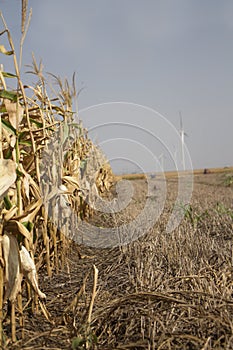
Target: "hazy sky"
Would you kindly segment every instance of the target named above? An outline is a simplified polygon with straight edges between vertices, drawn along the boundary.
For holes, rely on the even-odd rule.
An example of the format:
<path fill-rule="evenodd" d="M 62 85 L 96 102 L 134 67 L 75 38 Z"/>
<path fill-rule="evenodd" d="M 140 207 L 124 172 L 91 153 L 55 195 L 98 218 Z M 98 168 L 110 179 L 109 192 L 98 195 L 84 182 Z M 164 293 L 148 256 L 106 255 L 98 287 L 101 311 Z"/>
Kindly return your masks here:
<path fill-rule="evenodd" d="M 38 60 L 43 59 L 45 70 L 61 76 L 71 78 L 74 70 L 77 74 L 77 87 L 84 88 L 79 97 L 79 107 L 84 124 L 90 127 L 104 123 L 111 124 L 97 128 L 91 133 L 99 143 L 104 142 L 103 147 L 109 158 L 127 158 L 135 162 L 137 157 L 146 161 L 142 166 L 149 171 L 157 168 L 158 164 L 152 166 L 151 160 L 147 159 L 148 154 L 166 168 L 173 168 L 167 149 L 173 158 L 180 157 L 180 139 L 169 123 L 179 130 L 179 111 L 182 111 L 184 130 L 189 135 L 185 139 L 194 168 L 225 166 L 233 165 L 233 9 L 233 0 L 100 0 L 96 1 L 82 0 L 28 0 L 33 12 L 31 24 L 25 41 L 23 63 L 30 64 L 32 51 Z M 20 37 L 21 0 L 0 0 L 0 7 L 17 45 Z M 82 113 L 82 109 L 98 104 L 113 102 L 122 101 L 145 106 L 159 112 L 166 120 L 149 110 L 127 104 L 118 109 L 119 105 L 105 105 Z M 120 170 L 132 170 L 127 162 L 115 161 L 114 167 Z M 9 59 L 1 55 L 1 59 L 7 71 Z M 123 125 L 124 121 L 131 126 Z"/>

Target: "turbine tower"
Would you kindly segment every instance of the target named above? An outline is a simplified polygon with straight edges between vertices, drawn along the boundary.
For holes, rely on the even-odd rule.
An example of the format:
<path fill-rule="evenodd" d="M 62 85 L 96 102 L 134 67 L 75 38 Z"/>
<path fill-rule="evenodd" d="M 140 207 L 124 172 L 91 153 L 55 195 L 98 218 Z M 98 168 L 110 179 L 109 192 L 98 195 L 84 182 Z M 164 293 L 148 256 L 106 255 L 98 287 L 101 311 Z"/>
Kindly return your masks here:
<path fill-rule="evenodd" d="M 175 165 L 176 168 L 177 166 L 177 156 L 178 150 L 177 146 L 173 145 L 174 148 L 173 161 Z"/>
<path fill-rule="evenodd" d="M 185 172 L 185 161 L 184 144 L 184 137 L 187 136 L 189 136 L 184 132 L 183 123 L 182 116 L 181 112 L 179 112 L 180 118 L 180 130 L 181 144 L 181 148 L 182 164 L 183 169 Z"/>
<path fill-rule="evenodd" d="M 164 155 L 162 152 L 158 158 L 160 165 L 160 169 L 161 167 L 162 172 L 164 172 Z"/>

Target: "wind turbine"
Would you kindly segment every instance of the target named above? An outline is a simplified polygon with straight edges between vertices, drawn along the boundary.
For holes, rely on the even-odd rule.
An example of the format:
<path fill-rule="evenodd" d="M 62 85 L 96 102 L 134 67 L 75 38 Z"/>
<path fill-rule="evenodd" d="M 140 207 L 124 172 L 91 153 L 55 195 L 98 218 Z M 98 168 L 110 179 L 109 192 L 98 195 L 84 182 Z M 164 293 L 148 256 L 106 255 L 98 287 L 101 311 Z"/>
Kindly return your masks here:
<path fill-rule="evenodd" d="M 177 156 L 178 150 L 177 146 L 173 145 L 174 151 L 173 157 L 173 161 L 175 165 L 176 168 L 177 166 Z"/>
<path fill-rule="evenodd" d="M 180 118 L 180 130 L 181 144 L 181 148 L 182 162 L 183 170 L 185 170 L 185 161 L 184 146 L 184 137 L 187 136 L 189 136 L 184 132 L 183 123 L 182 116 L 181 112 L 179 112 Z"/>
<path fill-rule="evenodd" d="M 164 170 L 164 155 L 162 152 L 158 158 L 160 165 L 160 167 L 163 173 Z"/>

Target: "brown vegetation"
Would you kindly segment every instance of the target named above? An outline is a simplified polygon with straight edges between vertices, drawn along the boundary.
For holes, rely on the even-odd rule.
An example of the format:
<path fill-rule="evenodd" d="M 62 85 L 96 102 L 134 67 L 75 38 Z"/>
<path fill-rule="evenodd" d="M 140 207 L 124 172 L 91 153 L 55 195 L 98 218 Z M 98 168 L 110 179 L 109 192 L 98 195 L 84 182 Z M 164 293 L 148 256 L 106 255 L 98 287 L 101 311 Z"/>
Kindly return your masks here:
<path fill-rule="evenodd" d="M 233 248 L 232 243 L 233 226 L 232 187 L 228 187 L 222 182 L 223 174 L 213 175 L 212 184 L 204 183 L 205 175 L 196 176 L 191 205 L 183 207 L 185 216 L 179 227 L 172 234 L 167 234 L 165 228 L 174 202 L 178 183 L 172 179 L 168 180 L 168 193 L 164 212 L 154 227 L 141 239 L 120 248 L 102 250 L 93 248 L 81 247 L 82 259 L 78 257 L 76 244 L 70 246 L 65 271 L 61 270 L 49 280 L 46 276 L 40 276 L 40 284 L 47 296 L 48 320 L 42 313 L 37 313 L 32 316 L 25 312 L 25 339 L 17 342 L 14 348 L 37 349 L 71 349 L 95 349 L 233 349 L 232 315 L 233 317 L 232 283 Z M 127 211 L 109 218 L 96 216 L 90 221 L 103 225 L 108 225 L 110 220 L 115 224 L 129 221 L 144 205 L 147 189 L 146 180 L 134 180 L 135 196 Z M 99 274 L 96 294 L 90 324 L 87 322 L 93 290 L 93 263 L 98 268 Z"/>
<path fill-rule="evenodd" d="M 54 271 L 64 267 L 69 244 L 70 232 L 77 231 L 77 221 L 91 215 L 91 209 L 86 200 L 95 189 L 96 193 L 102 193 L 109 189 L 113 180 L 112 171 L 102 152 L 91 141 L 80 120 L 75 120 L 72 104 L 77 95 L 74 76 L 72 86 L 65 80 L 52 76 L 58 86 L 58 92 L 54 85 L 50 86 L 52 98 L 49 97 L 48 85 L 44 77 L 41 63 L 38 65 L 34 57 L 30 73 L 36 77 L 37 81 L 33 86 L 24 86 L 20 74 L 20 66 L 17 60 L 13 42 L 3 16 L 2 19 L 4 29 L 0 34 L 8 39 L 9 50 L 0 44 L 0 52 L 13 58 L 15 73 L 9 73 L 0 68 L 0 229 L 0 346 L 5 346 L 10 342 L 25 336 L 24 320 L 24 310 L 40 311 L 48 318 L 45 304 L 43 300 L 45 296 L 37 286 L 35 264 L 38 271 L 42 269 L 50 277 Z M 71 206 L 74 210 L 75 220 L 63 229 L 66 213 L 64 206 Z M 21 277 L 23 273 L 28 283 L 23 282 L 21 295 Z M 11 335 L 7 330 L 6 325 L 10 319 Z M 8 299 L 8 310 L 5 304 Z M 61 200 L 65 201 L 62 208 Z"/>
<path fill-rule="evenodd" d="M 167 176 L 167 197 L 163 212 L 156 224 L 139 239 L 124 246 L 112 249 L 98 249 L 78 246 L 68 238 L 77 233 L 79 228 L 73 217 L 78 217 L 78 222 L 85 219 L 97 227 L 106 226 L 117 227 L 131 221 L 141 212 L 147 198 L 147 184 L 144 177 L 131 176 L 135 194 L 126 209 L 119 213 L 113 214 L 94 212 L 86 202 L 87 197 L 92 204 L 95 199 L 94 194 L 108 192 L 113 182 L 111 169 L 101 152 L 91 141 L 81 122 L 74 123 L 72 101 L 77 94 L 74 82 L 71 87 L 67 81 L 54 77 L 60 89 L 50 99 L 41 65 L 34 59 L 31 71 L 38 81 L 33 87 L 23 85 L 13 43 L 7 27 L 3 19 L 4 29 L 1 35 L 7 35 L 10 49 L 0 45 L 0 52 L 14 58 L 15 74 L 0 70 L 0 166 L 0 244 L 5 241 L 5 246 L 0 251 L 0 336 L 1 348 L 18 349 L 135 349 L 161 350 L 170 349 L 233 349 L 233 302 L 232 297 L 233 241 L 232 172 L 202 175 L 203 171 L 195 175 L 195 184 L 191 204 L 180 204 L 185 218 L 171 234 L 166 233 L 166 226 L 175 202 L 177 191 L 177 176 Z M 27 1 L 22 1 L 22 32 L 25 37 Z M 65 209 L 68 203 L 74 210 L 67 226 Z M 7 79 L 16 81 L 16 89 L 9 88 Z M 58 211 L 54 210 L 63 197 L 65 201 Z M 36 280 L 35 262 L 39 277 L 39 290 Z M 21 285 L 21 273 L 29 279 Z M 10 301 L 4 304 L 4 297 Z M 45 303 L 43 291 L 47 297 Z"/>

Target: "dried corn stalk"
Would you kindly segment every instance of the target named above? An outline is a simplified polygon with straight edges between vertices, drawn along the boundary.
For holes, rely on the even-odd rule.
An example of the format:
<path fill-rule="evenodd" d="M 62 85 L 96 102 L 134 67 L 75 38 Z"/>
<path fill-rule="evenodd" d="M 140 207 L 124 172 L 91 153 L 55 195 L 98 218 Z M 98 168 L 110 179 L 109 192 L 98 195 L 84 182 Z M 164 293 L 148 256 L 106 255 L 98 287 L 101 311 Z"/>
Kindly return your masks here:
<path fill-rule="evenodd" d="M 113 175 L 110 167 L 102 153 L 89 139 L 87 131 L 83 127 L 81 121 L 74 122 L 72 107 L 72 101 L 76 94 L 75 83 L 71 88 L 66 79 L 63 83 L 60 78 L 55 78 L 60 90 L 50 99 L 42 69 L 42 64 L 38 65 L 33 57 L 32 72 L 40 80 L 33 87 L 27 86 L 30 90 L 29 97 L 21 80 L 13 43 L 9 32 L 4 21 L 5 29 L 0 36 L 6 33 L 9 41 L 10 51 L 1 45 L 0 52 L 13 57 L 15 68 L 15 75 L 0 69 L 0 241 L 2 245 L 4 266 L 5 284 L 5 298 L 14 302 L 21 285 L 22 273 L 40 298 L 46 298 L 38 287 L 33 252 L 37 256 L 36 265 L 40 267 L 46 265 L 48 276 L 52 275 L 52 270 L 64 266 L 67 248 L 69 243 L 68 237 L 72 238 L 70 233 L 75 232 L 77 221 L 73 219 L 78 215 L 79 220 L 91 215 L 93 202 L 98 195 L 109 189 L 113 181 Z M 17 84 L 15 89 L 8 86 L 8 78 Z M 73 209 L 72 217 L 66 209 L 70 204 Z M 25 20 L 25 6 L 22 21 L 23 31 Z M 23 243 L 21 251 L 18 246 L 17 239 Z M 13 236 L 7 232 L 14 232 Z M 54 143 L 54 134 L 57 135 Z M 38 167 L 41 162 L 43 167 Z"/>
<path fill-rule="evenodd" d="M 5 271 L 4 276 L 5 292 L 4 297 L 4 301 L 8 300 L 8 299 L 12 302 L 14 302 L 19 291 L 20 291 L 21 285 L 20 261 L 17 239 L 11 234 L 6 233 L 1 237 L 3 254 L 4 268 Z"/>
<path fill-rule="evenodd" d="M 4 283 L 5 287 L 4 302 L 9 299 L 12 303 L 16 300 L 17 294 L 21 291 L 21 286 L 22 274 L 30 284 L 35 292 L 41 299 L 45 299 L 46 295 L 39 289 L 37 281 L 36 267 L 27 249 L 23 245 L 19 251 L 18 244 L 16 238 L 13 234 L 9 233 L 5 233 L 1 238 L 2 248 L 3 253 L 4 271 Z"/>
<path fill-rule="evenodd" d="M 5 195 L 7 191 L 12 185 L 15 182 L 16 178 L 15 164 L 12 160 L 0 159 L 0 198 Z"/>
<path fill-rule="evenodd" d="M 36 268 L 34 263 L 29 253 L 25 247 L 23 246 L 22 246 L 19 253 L 20 255 L 21 271 L 23 275 L 30 284 L 32 287 L 35 293 L 42 299 L 46 299 L 46 295 L 40 290 L 38 285 L 37 278 Z"/>

